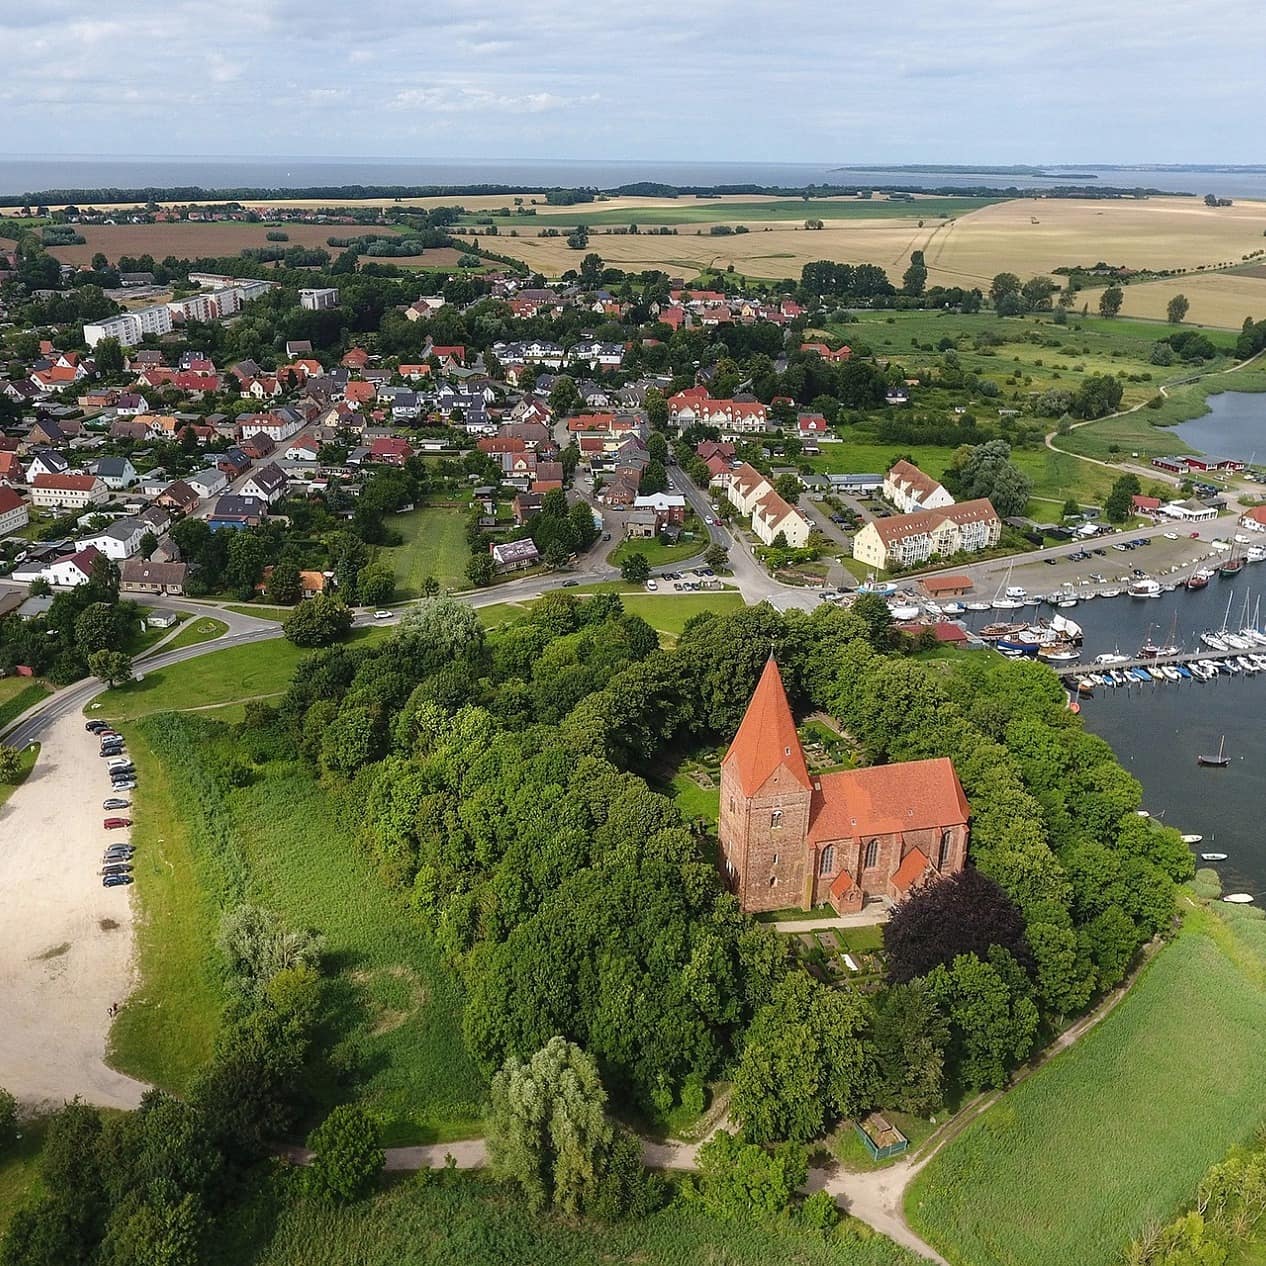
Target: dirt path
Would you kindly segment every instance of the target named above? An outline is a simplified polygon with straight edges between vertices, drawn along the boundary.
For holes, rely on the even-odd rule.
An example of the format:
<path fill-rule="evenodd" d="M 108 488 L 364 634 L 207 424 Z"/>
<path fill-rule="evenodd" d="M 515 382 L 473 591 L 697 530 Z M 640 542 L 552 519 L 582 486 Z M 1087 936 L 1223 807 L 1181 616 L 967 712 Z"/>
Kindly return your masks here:
<path fill-rule="evenodd" d="M 101 1106 L 134 1108 L 147 1087 L 108 1068 L 104 1062 L 111 1004 L 124 999 L 132 987 L 132 907 L 128 888 L 103 889 L 98 875 L 104 841 L 102 800 L 111 792 L 92 735 L 85 733 L 81 717 L 73 713 L 58 720 L 47 732 L 34 770 L 0 810 L 0 1052 L 0 1083 L 28 1107 L 57 1106 L 78 1094 Z"/>

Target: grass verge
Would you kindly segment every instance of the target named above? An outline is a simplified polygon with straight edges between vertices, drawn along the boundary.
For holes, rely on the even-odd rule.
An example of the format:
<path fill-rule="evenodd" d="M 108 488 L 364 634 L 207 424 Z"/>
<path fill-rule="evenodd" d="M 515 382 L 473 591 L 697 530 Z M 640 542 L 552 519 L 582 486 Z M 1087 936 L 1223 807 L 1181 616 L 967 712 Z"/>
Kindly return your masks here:
<path fill-rule="evenodd" d="M 1206 1168 L 1254 1133 L 1263 1113 L 1260 1088 L 1266 1075 L 1266 992 L 1223 947 L 1224 928 L 1215 912 L 1193 907 L 1180 936 L 1145 971 L 1127 998 L 1089 1034 L 998 1102 L 940 1152 L 907 1192 L 906 1213 L 913 1225 L 953 1261 L 978 1266 L 1050 1266 L 1075 1261 L 1086 1266 L 1108 1266 L 1148 1224 L 1163 1221 L 1191 1192 Z"/>
<path fill-rule="evenodd" d="M 0 732 L 24 712 L 38 703 L 51 692 L 52 688 L 43 681 L 36 681 L 23 677 L 12 677 L 0 680 Z"/>
<path fill-rule="evenodd" d="M 213 617 L 200 616 L 191 618 L 184 628 L 170 641 L 163 646 L 164 651 L 173 650 L 210 641 L 223 636 L 228 630 L 228 624 Z"/>
<path fill-rule="evenodd" d="M 11 796 L 18 786 L 24 782 L 34 767 L 39 753 L 39 744 L 29 744 L 21 752 L 17 777 L 13 782 L 0 782 L 0 805 L 4 804 Z"/>

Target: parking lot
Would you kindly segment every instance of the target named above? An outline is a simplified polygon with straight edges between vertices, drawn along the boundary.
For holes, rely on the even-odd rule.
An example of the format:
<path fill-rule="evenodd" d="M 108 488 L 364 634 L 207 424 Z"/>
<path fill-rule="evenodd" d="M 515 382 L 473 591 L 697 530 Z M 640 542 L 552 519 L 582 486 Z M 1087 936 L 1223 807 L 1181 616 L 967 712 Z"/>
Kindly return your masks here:
<path fill-rule="evenodd" d="M 0 1017 L 0 1083 L 26 1104 L 58 1104 L 78 1093 L 93 1103 L 124 1108 L 135 1107 L 146 1087 L 107 1068 L 105 1059 L 111 1005 L 124 999 L 132 986 L 133 920 L 130 887 L 102 887 L 103 850 L 127 837 L 126 830 L 105 830 L 103 802 L 112 792 L 96 736 L 85 732 L 83 718 L 72 712 L 49 728 L 33 772 L 0 810 Z"/>

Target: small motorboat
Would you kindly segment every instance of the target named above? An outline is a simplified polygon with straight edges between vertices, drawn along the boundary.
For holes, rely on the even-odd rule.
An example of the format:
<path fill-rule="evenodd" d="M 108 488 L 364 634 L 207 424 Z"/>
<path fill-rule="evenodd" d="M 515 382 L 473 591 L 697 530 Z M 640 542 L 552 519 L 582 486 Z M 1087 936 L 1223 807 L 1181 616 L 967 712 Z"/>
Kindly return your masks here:
<path fill-rule="evenodd" d="M 1228 854 L 1219 852 L 1200 853 L 1200 860 L 1207 862 L 1219 862 L 1227 860 Z"/>
<path fill-rule="evenodd" d="M 1217 755 L 1201 754 L 1197 756 L 1197 765 L 1208 767 L 1223 768 L 1229 765 L 1230 758 L 1225 751 L 1225 736 L 1222 735 Z"/>
<path fill-rule="evenodd" d="M 1251 894 L 1240 892 L 1225 895 L 1220 899 L 1224 902 L 1234 904 L 1248 904 L 1254 902 L 1254 898 Z"/>
<path fill-rule="evenodd" d="M 972 612 L 981 612 L 990 610 L 990 604 L 986 602 L 976 601 L 966 603 L 966 610 Z"/>
<path fill-rule="evenodd" d="M 1191 833 L 1182 835 L 1183 842 L 1192 845 L 1201 843 L 1203 839 L 1203 834 Z"/>

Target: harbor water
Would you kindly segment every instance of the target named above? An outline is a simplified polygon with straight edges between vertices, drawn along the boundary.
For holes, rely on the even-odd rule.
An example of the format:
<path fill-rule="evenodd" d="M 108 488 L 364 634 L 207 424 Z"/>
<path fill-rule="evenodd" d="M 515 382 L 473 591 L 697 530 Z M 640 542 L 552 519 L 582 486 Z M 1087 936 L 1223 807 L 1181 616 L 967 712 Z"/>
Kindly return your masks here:
<path fill-rule="evenodd" d="M 1095 690 L 1092 697 L 1081 699 L 1081 715 L 1088 729 L 1110 743 L 1121 762 L 1143 785 L 1145 809 L 1171 826 L 1205 837 L 1195 850 L 1228 853 L 1227 861 L 1215 864 L 1225 891 L 1246 891 L 1266 904 L 1266 673 L 1219 676 L 1208 682 L 1188 679 Z M 1213 579 L 1205 589 L 1191 592 L 1181 589 L 1154 599 L 1098 598 L 1059 613 L 1081 624 L 1085 638 L 1079 663 L 1092 672 L 1095 655 L 1118 652 L 1133 658 L 1147 640 L 1197 651 L 1201 632 L 1222 628 L 1230 598 L 1229 629 L 1242 628 L 1246 595 L 1250 622 L 1260 594 L 1266 625 L 1266 562 L 1246 566 L 1236 580 Z M 1052 616 L 1051 607 L 1018 611 L 968 613 L 964 623 L 976 630 L 996 621 Z M 1230 763 L 1225 769 L 1198 766 L 1199 753 L 1216 753 L 1223 734 Z"/>

